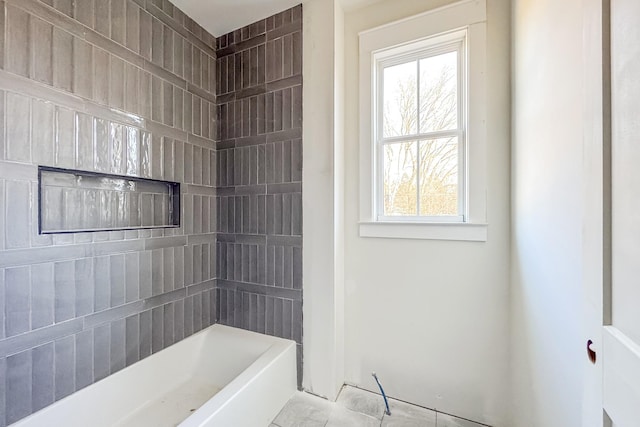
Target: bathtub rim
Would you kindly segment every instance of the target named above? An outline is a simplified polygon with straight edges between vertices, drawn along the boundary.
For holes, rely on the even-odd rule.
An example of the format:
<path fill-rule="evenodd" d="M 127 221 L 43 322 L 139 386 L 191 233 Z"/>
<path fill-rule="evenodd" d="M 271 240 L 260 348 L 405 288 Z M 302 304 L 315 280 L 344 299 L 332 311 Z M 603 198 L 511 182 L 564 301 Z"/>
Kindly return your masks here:
<path fill-rule="evenodd" d="M 105 382 L 117 381 L 135 369 L 139 363 L 147 362 L 154 356 L 171 350 L 175 351 L 175 347 L 191 339 L 195 341 L 205 339 L 204 334 L 215 332 L 226 334 L 232 334 L 238 337 L 256 340 L 262 344 L 268 344 L 267 348 L 263 351 L 248 365 L 227 383 L 214 395 L 205 402 L 194 412 L 180 422 L 179 426 L 201 425 L 192 423 L 201 418 L 205 422 L 226 407 L 228 403 L 244 389 L 256 380 L 252 375 L 257 375 L 266 371 L 268 367 L 276 363 L 290 351 L 293 353 L 293 377 L 297 368 L 295 364 L 296 346 L 295 341 L 259 333 L 221 324 L 213 324 L 173 344 L 87 386 L 7 426 L 8 427 L 36 427 L 47 425 L 41 423 L 41 418 L 51 411 L 59 411 L 66 406 L 73 400 L 77 399 L 78 394 L 96 388 Z M 205 407 L 212 412 L 203 417 Z M 295 392 L 295 384 L 291 393 Z M 224 401 L 223 396 L 228 396 Z"/>
<path fill-rule="evenodd" d="M 235 397 L 241 394 L 243 390 L 260 380 L 260 374 L 264 373 L 271 367 L 287 357 L 287 352 L 292 352 L 295 361 L 296 349 L 296 345 L 295 341 L 258 333 L 224 325 L 218 325 L 224 328 L 228 328 L 230 332 L 253 337 L 257 335 L 266 341 L 271 341 L 273 342 L 258 358 L 187 418 L 177 426 L 180 427 L 187 427 L 204 425 L 231 404 Z M 294 385 L 291 391 L 291 397 L 297 389 L 294 380 Z M 293 379 L 297 377 L 295 370 L 298 368 L 294 366 L 294 372 Z"/>

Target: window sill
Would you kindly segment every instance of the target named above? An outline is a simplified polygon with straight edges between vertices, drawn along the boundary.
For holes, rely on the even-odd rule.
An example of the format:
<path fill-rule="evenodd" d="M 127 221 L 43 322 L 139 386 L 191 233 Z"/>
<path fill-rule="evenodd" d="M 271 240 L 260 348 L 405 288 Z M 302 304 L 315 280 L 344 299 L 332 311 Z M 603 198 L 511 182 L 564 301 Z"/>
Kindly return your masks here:
<path fill-rule="evenodd" d="M 359 231 L 360 237 L 385 238 L 408 239 L 437 240 L 462 241 L 468 241 L 483 242 L 487 241 L 487 233 L 488 225 L 477 223 L 442 223 L 408 222 L 359 222 Z"/>

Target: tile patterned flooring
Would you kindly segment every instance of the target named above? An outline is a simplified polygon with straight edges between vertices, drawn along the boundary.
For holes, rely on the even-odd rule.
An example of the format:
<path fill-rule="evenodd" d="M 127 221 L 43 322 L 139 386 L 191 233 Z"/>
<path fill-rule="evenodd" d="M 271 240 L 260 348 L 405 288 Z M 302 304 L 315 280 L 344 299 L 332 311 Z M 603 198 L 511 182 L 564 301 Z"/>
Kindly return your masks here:
<path fill-rule="evenodd" d="M 335 402 L 331 402 L 316 396 L 302 392 L 298 392 L 288 401 L 269 427 L 485 427 L 487 426 L 392 399 L 389 400 L 391 415 L 387 416 L 384 412 L 385 408 L 383 400 L 379 394 L 349 386 L 344 386 Z"/>

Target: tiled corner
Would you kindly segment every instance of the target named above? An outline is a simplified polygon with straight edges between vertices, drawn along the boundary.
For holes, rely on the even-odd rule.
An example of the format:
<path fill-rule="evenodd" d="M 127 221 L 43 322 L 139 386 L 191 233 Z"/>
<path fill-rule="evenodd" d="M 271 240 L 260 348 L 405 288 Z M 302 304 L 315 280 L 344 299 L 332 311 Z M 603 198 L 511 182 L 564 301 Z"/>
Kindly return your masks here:
<path fill-rule="evenodd" d="M 218 144 L 215 175 L 218 191 L 216 211 L 218 238 L 217 246 L 218 310 L 219 322 L 259 332 L 295 340 L 302 345 L 302 124 L 302 71 L 301 66 L 302 6 L 298 6 L 222 36 L 218 38 L 216 87 L 217 94 Z"/>

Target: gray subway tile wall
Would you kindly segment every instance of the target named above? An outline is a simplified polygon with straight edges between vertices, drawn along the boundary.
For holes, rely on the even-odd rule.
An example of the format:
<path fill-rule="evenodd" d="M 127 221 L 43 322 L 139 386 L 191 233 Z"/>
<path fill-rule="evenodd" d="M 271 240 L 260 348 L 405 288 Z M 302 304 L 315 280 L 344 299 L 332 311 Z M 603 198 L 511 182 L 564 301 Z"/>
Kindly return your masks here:
<path fill-rule="evenodd" d="M 0 427 L 15 421 L 216 322 L 292 339 L 298 343 L 299 375 L 302 361 L 302 211 L 301 200 L 302 160 L 302 12 L 301 5 L 216 39 L 166 0 L 55 1 L 9 0 L 0 3 L 0 79 L 0 222 Z M 177 181 L 182 184 L 182 226 L 175 230 L 141 230 L 45 236 L 37 235 L 37 164 Z M 109 210 L 101 210 L 98 218 L 92 212 L 66 212 L 70 220 L 83 223 L 118 221 Z M 143 210 L 159 200 L 129 204 L 130 218 L 141 211 L 140 226 L 153 220 Z M 118 203 L 91 194 L 83 196 L 85 203 Z"/>
<path fill-rule="evenodd" d="M 217 38 L 217 71 L 216 78 L 218 101 L 217 183 L 218 187 L 217 220 L 217 311 L 219 323 L 295 340 L 298 345 L 298 380 L 300 386 L 302 369 L 302 193 L 302 9 L 300 5 Z"/>
<path fill-rule="evenodd" d="M 0 427 L 4 427 L 215 322 L 217 305 L 215 288 L 217 140 L 216 107 L 216 39 L 165 0 L 0 0 Z M 180 229 L 38 235 L 37 165 L 97 171 L 181 182 L 183 205 Z M 67 210 L 61 219 L 79 224 L 122 221 L 128 215 L 134 225 L 153 221 L 153 216 L 135 216 L 145 205 L 129 200 L 129 212 L 120 208 L 118 216 L 109 210 Z M 101 194 L 86 193 L 72 204 L 119 206 L 120 200 Z M 73 201 L 77 195 L 60 192 L 54 199 Z"/>

